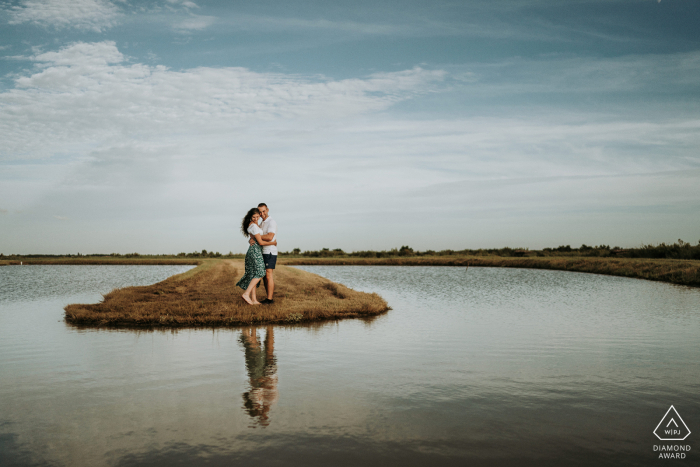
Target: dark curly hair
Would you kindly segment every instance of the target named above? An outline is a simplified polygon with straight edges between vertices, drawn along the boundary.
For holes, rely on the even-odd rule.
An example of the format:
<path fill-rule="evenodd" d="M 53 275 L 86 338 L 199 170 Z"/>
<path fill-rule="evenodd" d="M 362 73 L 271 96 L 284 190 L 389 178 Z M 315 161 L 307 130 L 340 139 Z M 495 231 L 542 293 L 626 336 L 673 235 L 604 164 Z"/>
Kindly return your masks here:
<path fill-rule="evenodd" d="M 252 220 L 253 215 L 258 214 L 259 216 L 260 212 L 257 207 L 256 209 L 255 207 L 250 209 L 244 217 L 242 221 L 241 230 L 244 236 L 248 238 L 249 234 L 247 230 Z"/>

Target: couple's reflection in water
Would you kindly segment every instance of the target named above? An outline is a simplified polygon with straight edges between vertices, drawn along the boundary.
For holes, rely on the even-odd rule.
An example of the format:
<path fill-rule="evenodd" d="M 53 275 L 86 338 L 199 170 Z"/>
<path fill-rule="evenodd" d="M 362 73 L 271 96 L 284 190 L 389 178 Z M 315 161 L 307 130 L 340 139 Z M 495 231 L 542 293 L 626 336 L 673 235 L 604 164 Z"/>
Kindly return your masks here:
<path fill-rule="evenodd" d="M 272 406 L 279 400 L 276 358 L 274 352 L 274 329 L 272 325 L 267 325 L 265 329 L 264 341 L 259 335 L 258 330 L 263 328 L 247 327 L 242 329 L 239 341 L 243 345 L 245 357 L 245 364 L 249 379 L 249 390 L 243 393 L 243 408 L 251 418 L 253 423 L 252 427 L 260 426 L 265 427 L 270 424 L 270 413 Z M 321 322 L 304 325 L 306 330 L 318 330 L 331 324 L 331 322 Z M 358 319 L 369 327 L 382 316 L 371 316 Z"/>
<path fill-rule="evenodd" d="M 265 339 L 261 342 L 256 328 L 244 328 L 239 339 L 243 345 L 245 354 L 245 363 L 249 378 L 250 389 L 243 394 L 244 408 L 253 421 L 255 426 L 267 426 L 270 422 L 270 408 L 278 401 L 277 374 L 277 368 L 274 353 L 274 331 L 272 326 L 267 326 L 265 332 Z"/>

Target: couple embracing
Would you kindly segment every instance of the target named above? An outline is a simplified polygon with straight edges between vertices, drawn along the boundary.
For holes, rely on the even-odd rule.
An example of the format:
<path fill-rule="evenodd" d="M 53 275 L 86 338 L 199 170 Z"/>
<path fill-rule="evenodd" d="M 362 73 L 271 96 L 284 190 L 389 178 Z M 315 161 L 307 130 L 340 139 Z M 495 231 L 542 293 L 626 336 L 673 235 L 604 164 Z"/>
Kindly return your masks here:
<path fill-rule="evenodd" d="M 257 208 L 250 209 L 243 219 L 241 227 L 243 235 L 249 238 L 250 245 L 245 258 L 245 273 L 236 285 L 246 290 L 242 297 L 249 305 L 273 304 L 274 282 L 273 274 L 276 264 L 278 251 L 276 238 L 277 224 L 269 215 L 269 209 L 265 203 L 260 203 Z M 263 280 L 268 297 L 261 301 L 257 300 L 256 289 L 261 279 Z"/>

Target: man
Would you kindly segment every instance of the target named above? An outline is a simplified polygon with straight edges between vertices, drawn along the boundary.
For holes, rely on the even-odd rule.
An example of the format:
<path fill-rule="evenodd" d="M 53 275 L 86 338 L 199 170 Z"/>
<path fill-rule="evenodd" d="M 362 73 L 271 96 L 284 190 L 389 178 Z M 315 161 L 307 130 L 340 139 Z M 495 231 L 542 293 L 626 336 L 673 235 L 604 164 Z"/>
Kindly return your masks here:
<path fill-rule="evenodd" d="M 276 246 L 262 246 L 262 252 L 266 270 L 266 274 L 263 280 L 267 293 L 267 298 L 261 301 L 262 304 L 270 304 L 274 303 L 273 299 L 274 287 L 274 280 L 273 275 L 276 264 L 278 251 Z M 266 241 L 271 241 L 275 238 L 277 231 L 277 224 L 269 215 L 269 209 L 265 203 L 259 203 L 258 208 L 261 214 L 262 222 L 261 227 L 263 231 L 262 239 Z M 252 246 L 254 239 L 249 240 Z"/>

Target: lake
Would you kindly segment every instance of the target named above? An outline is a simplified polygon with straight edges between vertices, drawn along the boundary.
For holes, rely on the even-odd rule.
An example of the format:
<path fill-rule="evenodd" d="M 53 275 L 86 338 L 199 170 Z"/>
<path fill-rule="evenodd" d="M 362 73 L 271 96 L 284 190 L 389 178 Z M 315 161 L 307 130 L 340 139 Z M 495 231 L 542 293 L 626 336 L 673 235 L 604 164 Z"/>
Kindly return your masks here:
<path fill-rule="evenodd" d="M 226 329 L 142 330 L 79 329 L 63 322 L 63 306 L 69 303 L 92 303 L 115 287 L 151 284 L 191 268 L 186 266 L 0 266 L 0 465 L 118 466 L 123 465 L 318 465 L 329 466 L 381 465 L 411 466 L 442 465 L 660 465 L 655 445 L 692 446 L 685 460 L 666 460 L 674 465 L 698 465 L 700 447 L 693 441 L 700 427 L 700 290 L 656 282 L 561 271 L 494 268 L 358 266 L 310 266 L 298 267 L 359 290 L 379 292 L 393 309 L 380 317 L 323 323 Z M 683 441 L 659 441 L 653 432 L 672 404 L 693 433 Z"/>

